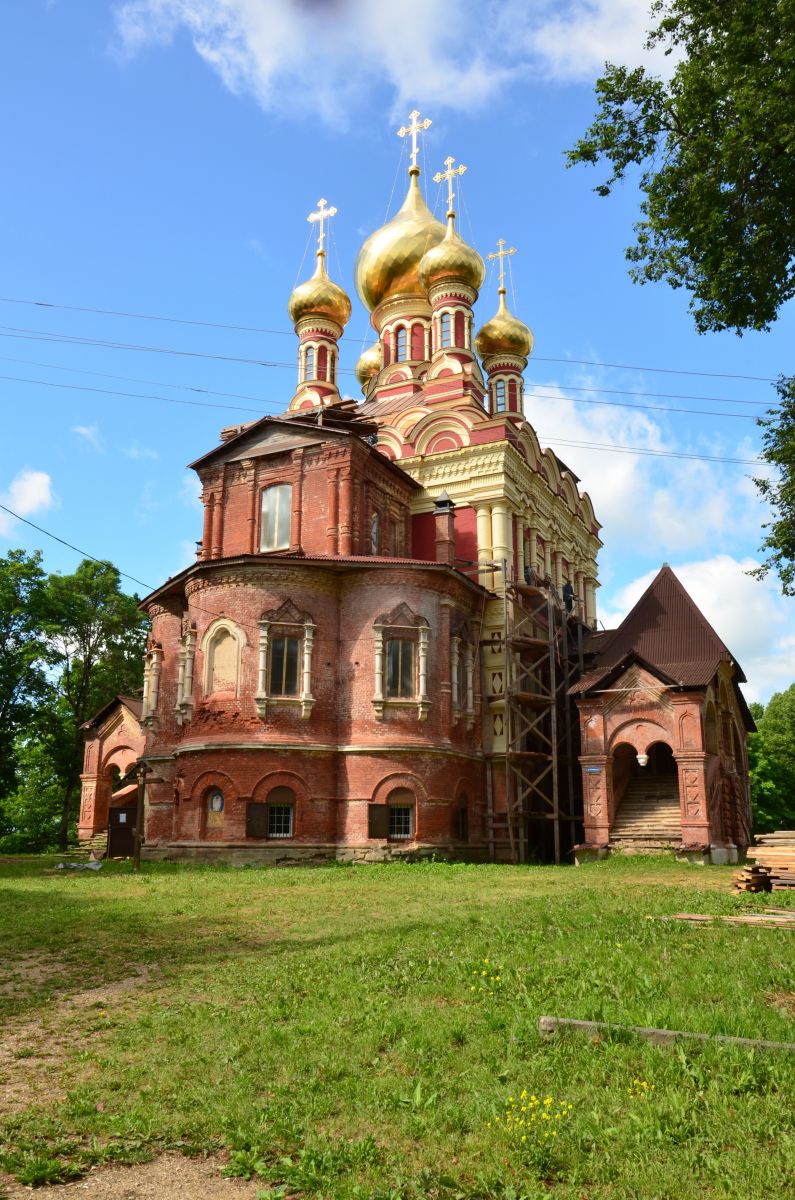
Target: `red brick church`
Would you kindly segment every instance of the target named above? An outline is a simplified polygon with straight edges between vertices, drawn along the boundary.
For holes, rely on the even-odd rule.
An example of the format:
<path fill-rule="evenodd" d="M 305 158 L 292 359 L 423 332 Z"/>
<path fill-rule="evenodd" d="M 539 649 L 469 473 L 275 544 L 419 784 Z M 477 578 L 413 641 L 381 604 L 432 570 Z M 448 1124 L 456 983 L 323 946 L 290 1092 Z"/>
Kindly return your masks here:
<path fill-rule="evenodd" d="M 578 478 L 539 439 L 523 416 L 523 373 L 533 346 L 532 332 L 506 305 L 504 241 L 490 257 L 499 264 L 498 311 L 475 332 L 474 307 L 486 272 L 482 257 L 457 233 L 453 182 L 464 170 L 446 159 L 447 223 L 434 219 L 420 192 L 416 135 L 427 124 L 415 112 L 402 132 L 412 143 L 407 195 L 398 213 L 364 242 L 355 265 L 356 285 L 377 337 L 356 365 L 363 400 L 344 399 L 339 392 L 339 341 L 351 311 L 350 298 L 328 277 L 325 262 L 326 201 L 310 217 L 320 226 L 315 271 L 289 298 L 289 311 L 298 339 L 298 384 L 282 415 L 223 430 L 218 445 L 191 465 L 201 479 L 204 520 L 197 561 L 143 600 L 152 622 L 141 698 L 118 698 L 88 723 L 79 834 L 84 841 L 131 824 L 131 772 L 142 761 L 147 767 L 144 856 L 268 862 L 332 859 L 369 861 L 431 853 L 490 860 L 566 859 L 576 845 L 597 853 L 614 845 L 665 845 L 716 858 L 732 857 L 749 842 L 749 812 L 744 733 L 751 721 L 737 684 L 744 676 L 667 567 L 617 632 L 595 632 L 599 524 Z"/>

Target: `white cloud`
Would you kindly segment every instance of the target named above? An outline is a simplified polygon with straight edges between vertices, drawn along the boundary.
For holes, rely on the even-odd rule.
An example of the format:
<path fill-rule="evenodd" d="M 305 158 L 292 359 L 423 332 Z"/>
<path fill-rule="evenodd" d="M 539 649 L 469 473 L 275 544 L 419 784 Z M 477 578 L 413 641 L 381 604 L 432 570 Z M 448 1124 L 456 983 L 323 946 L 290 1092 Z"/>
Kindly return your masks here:
<path fill-rule="evenodd" d="M 159 459 L 159 454 L 154 448 L 143 446 L 135 440 L 132 445 L 123 450 L 124 455 L 133 460 L 155 460 Z"/>
<path fill-rule="evenodd" d="M 579 393 L 584 403 L 573 400 L 554 385 L 540 384 L 526 388 L 525 415 L 538 432 L 542 445 L 549 445 L 576 474 L 581 476 L 593 502 L 605 545 L 602 561 L 608 572 L 617 555 L 625 552 L 667 554 L 732 548 L 743 535 L 758 543 L 766 511 L 749 476 L 757 469 L 735 464 L 662 456 L 647 452 L 669 451 L 753 460 L 755 454 L 745 433 L 738 442 L 733 424 L 721 443 L 713 428 L 706 442 L 703 434 L 691 432 L 679 439 L 671 430 L 664 412 L 603 404 L 596 393 Z M 584 387 L 595 386 L 594 376 L 583 376 L 578 382 Z M 638 404 L 644 403 L 639 384 Z"/>
<path fill-rule="evenodd" d="M 72 428 L 72 432 L 79 436 L 81 439 L 97 453 L 104 453 L 104 445 L 100 436 L 98 426 L 92 425 L 90 426 L 77 426 Z"/>
<path fill-rule="evenodd" d="M 183 476 L 179 491 L 180 498 L 185 505 L 190 508 L 201 512 L 203 507 L 201 502 L 202 486 L 199 477 L 192 471 L 186 471 Z"/>
<path fill-rule="evenodd" d="M 376 86 L 385 83 L 393 90 L 392 115 L 401 117 L 415 104 L 459 110 L 475 110 L 516 79 L 591 80 L 607 59 L 635 64 L 650 57 L 644 49 L 648 5 L 633 0 L 570 0 L 562 5 L 554 0 L 491 0 L 474 5 L 468 0 L 393 0 L 387 5 L 368 0 L 125 0 L 116 7 L 118 42 L 123 54 L 134 55 L 149 45 L 169 45 L 181 30 L 187 31 L 195 50 L 233 93 L 253 95 L 265 110 L 318 115 L 332 125 L 345 126 Z"/>
<path fill-rule="evenodd" d="M 744 670 L 748 681 L 743 690 L 748 700 L 767 700 L 773 692 L 790 686 L 795 674 L 795 601 L 783 597 L 774 579 L 756 580 L 747 573 L 759 564 L 752 557 L 737 559 L 728 554 L 720 554 L 709 558 L 693 561 L 672 561 L 670 565 L 689 594 Z M 615 627 L 640 597 L 657 573 L 655 568 L 618 590 L 602 606 L 601 619 L 608 628 Z"/>
<path fill-rule="evenodd" d="M 24 467 L 14 478 L 7 489 L 0 493 L 0 502 L 19 515 L 23 517 L 51 508 L 54 502 L 51 477 L 45 472 Z M 0 536 L 8 537 L 15 524 L 14 518 L 8 513 L 0 511 Z"/>

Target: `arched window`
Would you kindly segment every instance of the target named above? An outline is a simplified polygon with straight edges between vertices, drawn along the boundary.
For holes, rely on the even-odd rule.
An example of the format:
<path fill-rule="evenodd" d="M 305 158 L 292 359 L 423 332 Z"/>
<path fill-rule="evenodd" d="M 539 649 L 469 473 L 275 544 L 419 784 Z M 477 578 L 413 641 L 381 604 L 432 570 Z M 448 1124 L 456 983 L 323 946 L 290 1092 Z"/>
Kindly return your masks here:
<path fill-rule="evenodd" d="M 371 517 L 370 532 L 371 530 L 371 554 L 378 555 L 380 550 L 379 535 L 379 520 L 378 513 L 374 512 Z"/>
<path fill-rule="evenodd" d="M 505 411 L 506 405 L 506 394 L 505 381 L 501 379 L 496 381 L 494 390 L 495 400 L 495 412 L 501 412 Z"/>
<path fill-rule="evenodd" d="M 325 381 L 327 376 L 328 351 L 326 346 L 322 346 L 318 349 L 317 362 L 317 379 Z"/>
<path fill-rule="evenodd" d="M 465 314 L 460 310 L 455 313 L 455 337 L 454 342 L 457 347 L 465 347 Z"/>
<path fill-rule="evenodd" d="M 268 813 L 268 838 L 292 838 L 294 831 L 295 803 L 295 793 L 288 787 L 281 786 L 272 790 L 267 797 Z"/>
<path fill-rule="evenodd" d="M 450 313 L 446 312 L 441 315 L 440 322 L 440 346 L 443 348 L 450 347 L 452 343 L 452 319 Z"/>
<path fill-rule="evenodd" d="M 396 361 L 405 361 L 407 357 L 407 332 L 405 327 L 401 326 L 396 329 L 395 353 Z"/>
<path fill-rule="evenodd" d="M 389 808 L 389 815 L 388 838 L 396 840 L 409 840 L 414 836 L 415 824 L 415 799 L 413 794 L 408 788 L 397 788 L 390 792 L 387 798 L 387 804 Z"/>
<path fill-rule="evenodd" d="M 307 381 L 315 379 L 315 351 L 314 347 L 310 346 L 306 348 L 304 356 L 304 380 Z"/>
<path fill-rule="evenodd" d="M 289 548 L 290 544 L 292 486 L 288 484 L 279 484 L 267 488 L 262 492 L 260 534 L 260 550 L 264 552 Z"/>

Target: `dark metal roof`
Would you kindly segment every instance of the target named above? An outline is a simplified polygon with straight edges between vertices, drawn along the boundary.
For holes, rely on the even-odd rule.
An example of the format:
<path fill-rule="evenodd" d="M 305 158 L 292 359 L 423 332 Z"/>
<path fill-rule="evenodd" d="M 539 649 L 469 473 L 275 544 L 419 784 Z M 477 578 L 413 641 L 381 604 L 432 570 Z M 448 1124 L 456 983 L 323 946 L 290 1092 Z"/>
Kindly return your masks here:
<path fill-rule="evenodd" d="M 619 666 L 633 659 L 643 660 L 658 674 L 683 687 L 704 687 L 711 681 L 721 661 L 734 662 L 733 656 L 692 600 L 670 567 L 666 563 L 646 591 L 616 630 L 591 642 L 591 648 L 595 651 L 593 664 L 571 691 L 582 694 L 594 688 Z M 737 680 L 746 681 L 741 668 L 735 663 Z"/>
<path fill-rule="evenodd" d="M 136 719 L 140 720 L 143 709 L 142 699 L 123 695 L 117 695 L 110 700 L 81 726 L 82 729 L 87 729 L 102 722 L 114 708 L 121 704 L 128 708 Z"/>

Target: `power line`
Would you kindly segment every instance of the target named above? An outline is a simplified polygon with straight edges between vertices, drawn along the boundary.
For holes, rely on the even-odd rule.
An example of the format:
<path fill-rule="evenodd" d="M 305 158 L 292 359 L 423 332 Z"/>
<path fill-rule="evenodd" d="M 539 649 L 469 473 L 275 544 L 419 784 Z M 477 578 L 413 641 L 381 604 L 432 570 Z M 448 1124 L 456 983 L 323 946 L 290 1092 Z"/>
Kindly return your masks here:
<path fill-rule="evenodd" d="M 84 558 L 101 565 L 111 560 L 102 560 L 75 546 L 71 543 L 47 530 L 10 509 L 0 502 L 0 508 L 15 519 L 33 528 L 39 532 L 79 554 Z M 153 586 L 117 568 L 116 569 L 121 576 L 138 584 L 150 591 L 154 591 Z"/>
<path fill-rule="evenodd" d="M 566 384 L 559 385 L 553 381 L 534 384 L 529 386 L 554 387 L 560 386 L 561 390 L 570 391 L 589 392 L 597 394 L 606 394 L 650 397 L 651 398 L 682 399 L 729 404 L 753 405 L 766 408 L 770 407 L 771 401 L 741 400 L 730 398 L 689 394 L 663 393 L 625 389 L 604 388 Z"/>
<path fill-rule="evenodd" d="M 756 466 L 765 466 L 764 461 L 759 459 L 751 460 L 729 457 L 704 455 L 684 452 L 657 450 L 648 448 L 632 447 L 622 447 L 585 441 L 579 441 L 562 438 L 552 435 L 546 435 L 537 432 L 537 437 L 544 440 L 547 444 L 555 444 L 601 450 L 618 453 L 631 453 L 648 456 L 667 457 L 712 462 Z"/>
<path fill-rule="evenodd" d="M 0 374 L 0 378 L 12 383 L 31 384 L 40 388 L 56 388 L 66 391 L 83 391 L 102 396 L 120 396 L 128 400 L 159 400 L 166 404 L 178 404 L 198 408 L 217 408 L 233 413 L 256 413 L 260 416 L 282 412 L 281 402 L 262 400 L 263 408 L 248 408 L 240 404 L 217 404 L 200 400 L 180 400 L 173 396 L 161 396 L 139 391 L 122 391 L 112 388 L 95 388 L 89 384 L 57 383 L 52 379 L 37 379 L 9 374 Z M 568 396 L 555 392 L 532 391 L 532 400 L 567 400 L 573 404 L 593 404 L 605 408 L 635 408 L 660 413 L 673 413 L 700 416 L 720 416 L 737 420 L 757 421 L 753 413 L 718 413 L 702 408 L 672 408 L 664 404 L 636 404 L 619 400 L 588 400 L 583 396 Z M 216 392 L 198 388 L 189 388 L 188 391 L 206 391 L 209 396 L 235 396 L 234 392 Z M 113 379 L 125 379 L 125 376 L 109 376 Z M 243 397 L 257 400 L 257 396 Z"/>
<path fill-rule="evenodd" d="M 0 303 L 5 303 L 134 319 L 220 329 L 241 332 L 282 336 L 295 336 L 292 330 L 240 325 L 196 319 L 192 319 L 56 303 L 47 301 L 0 297 Z M 776 378 L 734 373 L 723 373 L 665 367 L 657 367 L 634 364 L 624 364 L 560 357 L 535 356 L 533 361 L 599 367 L 615 369 L 710 378 L 730 379 L 753 382 L 776 383 Z M 341 341 L 358 341 L 358 339 L 341 337 Z"/>

